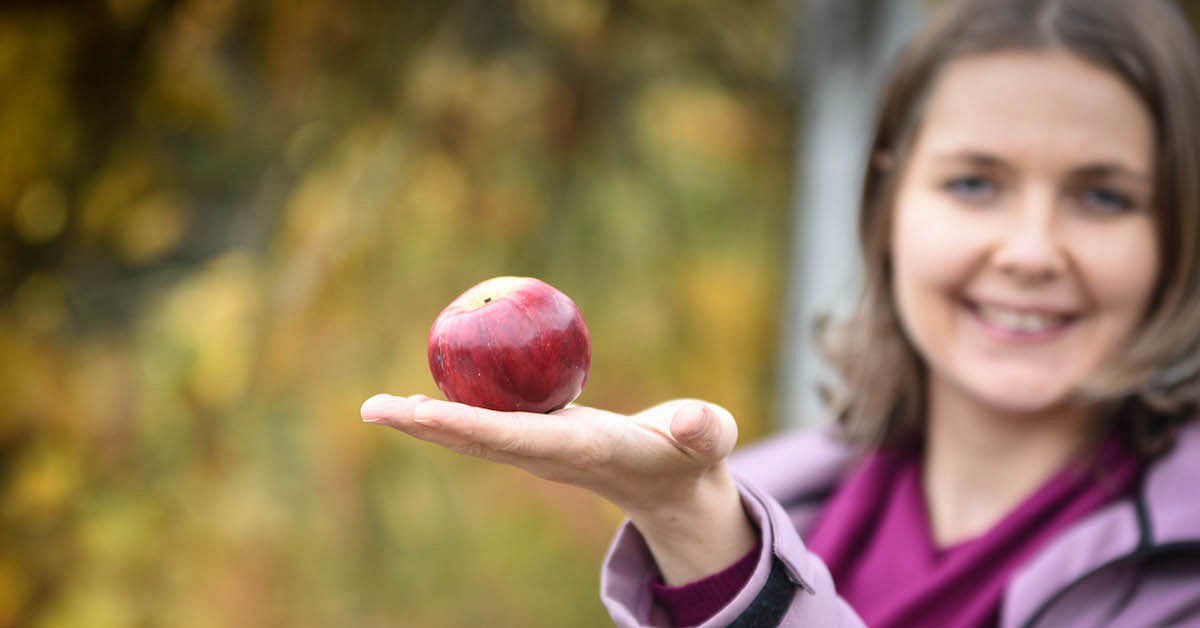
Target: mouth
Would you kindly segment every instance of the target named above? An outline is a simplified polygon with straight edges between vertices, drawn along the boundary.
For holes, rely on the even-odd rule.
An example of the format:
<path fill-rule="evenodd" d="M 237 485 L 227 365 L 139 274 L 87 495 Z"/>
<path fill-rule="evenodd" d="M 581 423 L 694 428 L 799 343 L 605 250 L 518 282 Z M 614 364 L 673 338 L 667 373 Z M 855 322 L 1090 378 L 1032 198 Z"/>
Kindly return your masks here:
<path fill-rule="evenodd" d="M 1030 341 L 1038 342 L 1056 338 L 1066 331 L 1082 317 L 1078 314 L 1058 312 L 1042 308 L 1027 308 L 1006 306 L 963 300 L 963 307 L 977 323 L 993 336 L 1003 340 Z"/>

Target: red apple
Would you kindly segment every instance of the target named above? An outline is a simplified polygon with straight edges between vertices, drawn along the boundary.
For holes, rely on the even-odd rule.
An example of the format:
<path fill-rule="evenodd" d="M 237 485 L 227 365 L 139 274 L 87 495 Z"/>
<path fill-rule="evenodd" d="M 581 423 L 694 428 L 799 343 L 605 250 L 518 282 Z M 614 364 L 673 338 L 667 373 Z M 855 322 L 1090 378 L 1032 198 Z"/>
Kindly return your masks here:
<path fill-rule="evenodd" d="M 469 289 L 449 304 L 435 320 L 430 331 L 428 346 L 428 361 L 435 382 L 449 400 L 500 411 L 548 412 L 562 408 L 578 397 L 587 379 L 591 354 L 589 334 L 578 306 L 563 293 L 538 279 L 522 277 L 495 277 Z"/>

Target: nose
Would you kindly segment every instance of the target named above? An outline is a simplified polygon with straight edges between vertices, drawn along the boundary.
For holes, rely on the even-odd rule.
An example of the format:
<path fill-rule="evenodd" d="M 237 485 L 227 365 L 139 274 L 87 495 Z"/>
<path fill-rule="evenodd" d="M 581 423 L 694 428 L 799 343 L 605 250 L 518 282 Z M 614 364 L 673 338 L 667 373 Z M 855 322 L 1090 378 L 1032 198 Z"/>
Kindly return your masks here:
<path fill-rule="evenodd" d="M 1000 271 L 1017 280 L 1028 283 L 1037 283 L 1056 278 L 1067 270 L 1067 262 L 1064 248 L 1059 234 L 1055 208 L 1056 200 L 1053 194 L 1032 192 L 1021 199 L 1020 204 L 1011 214 L 1011 218 L 1000 238 L 994 251 L 993 262 Z"/>

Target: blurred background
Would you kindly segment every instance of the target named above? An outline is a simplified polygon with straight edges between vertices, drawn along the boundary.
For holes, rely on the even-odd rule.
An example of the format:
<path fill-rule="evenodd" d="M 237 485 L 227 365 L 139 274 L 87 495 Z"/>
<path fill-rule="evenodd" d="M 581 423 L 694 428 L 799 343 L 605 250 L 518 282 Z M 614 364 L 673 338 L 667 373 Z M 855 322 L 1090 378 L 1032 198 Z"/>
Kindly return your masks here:
<path fill-rule="evenodd" d="M 594 367 L 581 403 L 626 411 L 685 394 L 712 399 L 736 411 L 749 441 L 770 425 L 778 309 L 788 226 L 795 98 L 789 83 L 789 8 L 777 3 L 606 2 L 601 0 L 406 2 L 115 1 L 77 4 L 30 2 L 0 12 L 0 626 L 601 626 L 609 623 L 598 600 L 598 567 L 619 513 L 581 492 L 468 459 L 359 421 L 358 406 L 374 392 L 438 394 L 425 362 L 426 333 L 439 310 L 469 285 L 498 274 L 537 275 L 572 295 L 584 312 L 594 340 Z"/>
<path fill-rule="evenodd" d="M 450 299 L 483 278 L 508 274 L 537 276 L 564 290 L 579 303 L 593 335 L 593 369 L 580 403 L 628 412 L 680 395 L 725 404 L 739 419 L 744 444 L 795 422 L 801 314 L 829 298 L 811 294 L 813 253 L 839 270 L 853 265 L 852 209 L 805 210 L 852 197 L 873 72 L 896 36 L 912 26 L 916 1 L 452 0 L 437 2 L 186 0 L 110 0 L 89 2 L 6 2 L 0 13 L 0 627 L 604 626 L 610 623 L 598 600 L 599 564 L 620 513 L 584 493 L 450 453 L 358 420 L 358 404 L 375 392 L 436 394 L 424 357 L 429 324 Z M 840 271 L 822 290 L 845 293 Z"/>

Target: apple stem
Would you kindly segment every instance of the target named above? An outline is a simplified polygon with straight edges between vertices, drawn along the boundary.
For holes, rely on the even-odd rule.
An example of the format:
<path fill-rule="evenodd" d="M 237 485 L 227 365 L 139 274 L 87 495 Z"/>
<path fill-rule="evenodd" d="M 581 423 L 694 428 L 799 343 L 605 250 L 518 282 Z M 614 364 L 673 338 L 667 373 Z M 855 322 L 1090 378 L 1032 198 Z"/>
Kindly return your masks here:
<path fill-rule="evenodd" d="M 489 302 L 493 299 L 490 297 L 486 297 L 483 302 L 486 304 L 487 303 L 491 303 Z"/>

